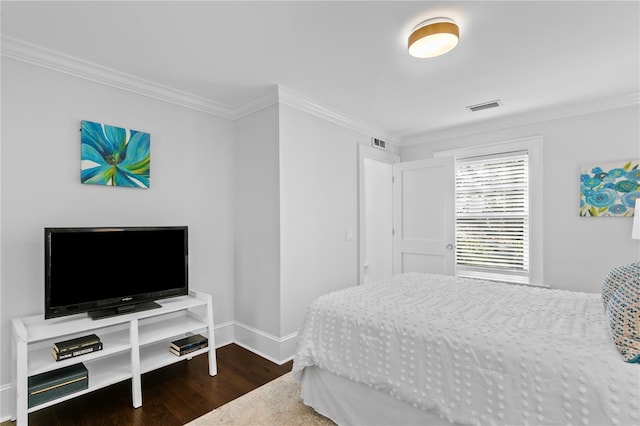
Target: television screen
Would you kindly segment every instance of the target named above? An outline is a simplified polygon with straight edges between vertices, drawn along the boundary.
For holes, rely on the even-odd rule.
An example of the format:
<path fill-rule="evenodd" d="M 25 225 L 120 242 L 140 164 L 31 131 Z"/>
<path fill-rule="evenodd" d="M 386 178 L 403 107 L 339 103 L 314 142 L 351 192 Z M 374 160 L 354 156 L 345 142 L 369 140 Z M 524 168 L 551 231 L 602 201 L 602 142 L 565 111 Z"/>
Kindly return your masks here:
<path fill-rule="evenodd" d="M 188 230 L 186 226 L 178 227 L 151 227 L 45 228 L 45 318 L 49 318 L 86 312 L 93 316 L 108 316 L 131 311 L 159 307 L 152 300 L 188 294 Z"/>

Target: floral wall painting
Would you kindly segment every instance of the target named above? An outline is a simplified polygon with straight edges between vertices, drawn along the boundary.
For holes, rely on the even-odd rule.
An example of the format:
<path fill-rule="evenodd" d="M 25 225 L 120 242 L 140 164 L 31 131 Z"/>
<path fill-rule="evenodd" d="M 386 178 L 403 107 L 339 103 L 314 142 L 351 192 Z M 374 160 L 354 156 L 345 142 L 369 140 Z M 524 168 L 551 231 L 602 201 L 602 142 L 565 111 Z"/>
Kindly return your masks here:
<path fill-rule="evenodd" d="M 150 182 L 150 134 L 138 131 L 121 128 L 83 120 L 81 124 L 81 182 L 85 184 L 91 184 L 126 187 L 149 188 Z"/>
<path fill-rule="evenodd" d="M 600 164 L 586 165 L 581 168 L 580 181 L 581 185 L 580 204 L 579 216 L 588 217 L 609 216 L 628 217 L 634 215 L 635 200 L 640 197 L 640 171 L 639 166 L 640 160 L 633 160 Z"/>

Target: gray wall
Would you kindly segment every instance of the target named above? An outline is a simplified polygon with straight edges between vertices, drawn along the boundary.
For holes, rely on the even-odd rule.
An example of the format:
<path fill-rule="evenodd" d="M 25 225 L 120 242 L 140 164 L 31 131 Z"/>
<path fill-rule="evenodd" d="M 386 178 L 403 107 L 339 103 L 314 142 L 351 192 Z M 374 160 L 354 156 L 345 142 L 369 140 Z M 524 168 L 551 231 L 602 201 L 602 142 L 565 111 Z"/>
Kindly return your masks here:
<path fill-rule="evenodd" d="M 358 278 L 358 143 L 370 143 L 366 136 L 286 105 L 280 105 L 281 247 L 282 282 L 281 306 L 282 334 L 297 332 L 307 307 L 320 295 L 357 284 Z M 348 241 L 344 238 L 347 231 L 352 233 L 353 239 Z"/>
<path fill-rule="evenodd" d="M 20 62 L 2 58 L 1 161 L 1 282 L 0 286 L 1 368 L 0 384 L 10 383 L 10 318 L 43 313 L 44 302 L 43 228 L 48 226 L 169 225 L 188 225 L 190 229 L 190 287 L 213 294 L 215 323 L 232 320 L 234 316 L 233 189 L 233 122 Z M 80 120 L 88 120 L 148 132 L 151 136 L 151 189 L 118 188 L 80 184 Z"/>
<path fill-rule="evenodd" d="M 278 106 L 274 105 L 236 121 L 235 168 L 235 260 L 236 282 L 235 294 L 236 320 L 244 324 L 276 336 L 280 336 L 280 199 Z"/>

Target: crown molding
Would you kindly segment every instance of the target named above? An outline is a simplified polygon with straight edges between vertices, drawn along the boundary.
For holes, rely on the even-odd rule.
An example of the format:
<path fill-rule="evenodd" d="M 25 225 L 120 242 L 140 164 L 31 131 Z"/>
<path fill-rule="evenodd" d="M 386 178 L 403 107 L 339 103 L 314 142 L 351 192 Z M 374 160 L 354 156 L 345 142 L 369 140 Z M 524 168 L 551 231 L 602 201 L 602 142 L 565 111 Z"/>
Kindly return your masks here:
<path fill-rule="evenodd" d="M 233 119 L 234 113 L 233 109 L 223 104 L 179 90 L 144 79 L 52 50 L 3 35 L 1 39 L 0 50 L 2 57 L 13 59 L 101 84 L 120 89 L 155 99 L 224 118 Z"/>
<path fill-rule="evenodd" d="M 322 105 L 296 92 L 279 85 L 274 85 L 269 91 L 261 95 L 248 100 L 235 107 L 234 119 L 239 119 L 276 104 L 286 105 L 298 110 L 320 118 L 335 124 L 366 135 L 384 139 L 390 144 L 394 144 L 394 142 L 389 134 L 381 129 L 363 122 L 359 122 Z"/>
<path fill-rule="evenodd" d="M 400 146 L 406 146 L 431 142 L 474 134 L 516 127 L 598 112 L 640 105 L 640 93 L 627 94 L 596 99 L 583 102 L 553 106 L 548 108 L 494 119 L 476 122 L 468 125 L 460 125 L 433 131 L 417 132 L 401 135 L 396 135 Z"/>
<path fill-rule="evenodd" d="M 277 86 L 279 103 L 283 104 L 319 117 L 338 125 L 366 135 L 383 139 L 395 145 L 395 140 L 392 136 L 382 129 L 367 123 L 356 120 L 336 112 L 300 94 L 281 86 Z"/>
<path fill-rule="evenodd" d="M 235 106 L 230 106 L 106 67 L 17 39 L 3 35 L 0 41 L 0 53 L 2 57 L 9 58 L 144 96 L 227 119 L 236 120 L 278 103 L 286 105 L 363 134 L 384 139 L 395 145 L 405 146 L 479 133 L 526 125 L 563 118 L 631 106 L 640 104 L 640 93 L 635 93 L 598 99 L 580 103 L 567 104 L 510 116 L 463 125 L 429 131 L 416 131 L 393 135 L 373 125 L 355 120 L 339 113 L 293 91 L 277 85 L 260 95 L 249 99 Z"/>
<path fill-rule="evenodd" d="M 598 99 L 580 103 L 567 104 L 510 116 L 440 129 L 407 132 L 393 135 L 373 125 L 355 120 L 339 113 L 289 89 L 276 85 L 261 95 L 251 98 L 235 106 L 230 106 L 202 97 L 125 73 L 11 37 L 2 35 L 0 41 L 0 56 L 9 58 L 144 96 L 227 119 L 236 120 L 278 103 L 286 105 L 363 134 L 384 139 L 397 146 L 405 146 L 479 133 L 526 125 L 584 114 L 632 106 L 640 104 L 640 93 L 635 93 Z"/>
<path fill-rule="evenodd" d="M 237 120 L 275 104 L 281 103 L 358 132 L 387 140 L 393 144 L 392 136 L 381 129 L 366 123 L 356 121 L 319 104 L 312 100 L 276 84 L 263 94 L 251 98 L 234 106 L 230 106 L 122 72 L 11 37 L 2 35 L 0 42 L 0 56 L 19 61 L 137 94 L 231 120 Z"/>
<path fill-rule="evenodd" d="M 232 119 L 237 120 L 269 107 L 278 103 L 278 87 L 274 85 L 268 89 L 265 93 L 248 99 L 235 106 L 233 109 L 233 114 Z"/>

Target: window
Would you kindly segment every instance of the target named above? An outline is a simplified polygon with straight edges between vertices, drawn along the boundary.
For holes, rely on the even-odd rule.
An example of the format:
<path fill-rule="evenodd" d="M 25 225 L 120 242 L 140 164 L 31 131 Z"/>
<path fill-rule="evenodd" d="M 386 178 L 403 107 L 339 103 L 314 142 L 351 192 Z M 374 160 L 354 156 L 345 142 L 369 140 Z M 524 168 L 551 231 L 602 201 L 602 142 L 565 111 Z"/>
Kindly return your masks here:
<path fill-rule="evenodd" d="M 513 152 L 456 159 L 455 202 L 456 275 L 478 277 L 528 283 L 529 267 L 529 172 L 528 151 Z"/>
<path fill-rule="evenodd" d="M 433 153 L 435 157 L 454 156 L 456 165 L 455 195 L 455 275 L 543 286 L 542 224 L 542 138 L 537 136 L 516 140 Z"/>

